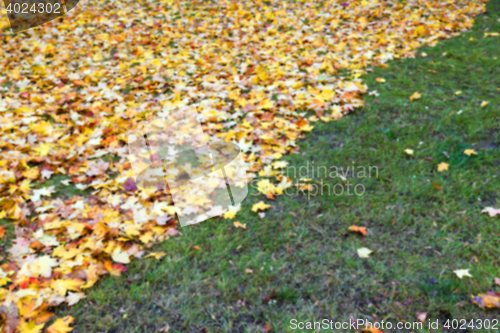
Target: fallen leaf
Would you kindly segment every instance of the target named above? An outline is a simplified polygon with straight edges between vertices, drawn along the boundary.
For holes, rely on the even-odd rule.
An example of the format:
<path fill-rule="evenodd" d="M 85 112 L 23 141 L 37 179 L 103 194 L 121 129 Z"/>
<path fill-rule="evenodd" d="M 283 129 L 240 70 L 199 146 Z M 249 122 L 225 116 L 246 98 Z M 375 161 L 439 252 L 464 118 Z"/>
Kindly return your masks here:
<path fill-rule="evenodd" d="M 66 333 L 70 332 L 74 329 L 68 326 L 73 323 L 74 319 L 74 318 L 70 316 L 67 316 L 63 318 L 59 318 L 49 327 L 48 328 L 47 332 L 50 333 Z"/>
<path fill-rule="evenodd" d="M 427 317 L 427 313 L 423 312 L 416 312 L 416 316 L 418 320 L 422 323 L 425 323 Z"/>
<path fill-rule="evenodd" d="M 415 92 L 409 99 L 412 101 L 416 99 L 420 99 L 422 95 L 417 92 Z"/>
<path fill-rule="evenodd" d="M 500 209 L 495 208 L 491 207 L 487 207 L 480 212 L 482 213 L 488 213 L 490 217 L 495 217 L 496 215 L 500 215 Z"/>
<path fill-rule="evenodd" d="M 383 78 L 376 78 L 376 81 L 379 82 L 383 83 L 387 81 Z"/>
<path fill-rule="evenodd" d="M 371 327 L 372 328 L 366 328 L 362 330 L 362 332 L 367 333 L 384 333 L 384 332 L 375 328 Z"/>
<path fill-rule="evenodd" d="M 490 103 L 488 101 L 484 101 L 481 103 L 481 107 L 484 107 Z"/>
<path fill-rule="evenodd" d="M 265 210 L 271 207 L 271 205 L 267 204 L 266 204 L 262 201 L 260 201 L 252 206 L 251 210 L 254 212 L 258 212 L 260 210 Z"/>
<path fill-rule="evenodd" d="M 161 252 L 152 252 L 145 256 L 145 258 L 148 258 L 153 257 L 158 260 L 159 260 L 165 256 L 165 254 L 162 250 Z"/>
<path fill-rule="evenodd" d="M 458 269 L 460 270 L 455 270 L 454 273 L 461 279 L 466 276 L 468 277 L 472 277 L 472 276 L 469 271 L 469 269 Z"/>
<path fill-rule="evenodd" d="M 21 333 L 37 333 L 42 332 L 42 330 L 44 326 L 44 324 L 37 325 L 36 322 L 37 321 L 30 321 L 28 322 L 22 321 L 18 327 L 17 328 L 18 332 Z"/>
<path fill-rule="evenodd" d="M 473 155 L 477 155 L 477 151 L 476 153 L 475 150 L 471 149 L 466 149 L 465 151 L 464 149 L 464 154 L 468 155 L 469 156 Z"/>
<path fill-rule="evenodd" d="M 500 308 L 500 297 L 498 296 L 489 295 L 485 294 L 479 294 L 478 296 L 474 297 L 473 295 L 472 300 L 472 301 L 480 307 L 483 308 Z"/>
<path fill-rule="evenodd" d="M 86 295 L 83 293 L 78 293 L 68 292 L 68 296 L 66 298 L 68 305 L 69 306 L 71 306 L 77 303 L 82 299 L 86 298 Z"/>
<path fill-rule="evenodd" d="M 358 256 L 362 258 L 368 258 L 373 251 L 367 248 L 361 248 L 357 250 Z"/>
<path fill-rule="evenodd" d="M 349 230 L 355 232 L 357 232 L 361 233 L 361 234 L 366 236 L 367 234 L 367 228 L 365 227 L 359 227 L 355 225 L 354 225 L 350 227 L 349 226 Z"/>
<path fill-rule="evenodd" d="M 442 190 L 442 186 L 439 185 L 435 182 L 433 182 L 433 187 L 437 189 L 438 190 Z"/>
<path fill-rule="evenodd" d="M 405 149 L 404 152 L 409 155 L 414 155 L 414 150 L 410 149 Z"/>
<path fill-rule="evenodd" d="M 246 229 L 246 224 L 243 224 L 238 221 L 237 221 L 233 223 L 234 226 L 238 228 L 241 228 Z"/>
<path fill-rule="evenodd" d="M 449 166 L 449 164 L 444 162 L 443 162 L 439 164 L 438 167 L 438 172 L 440 172 L 448 170 Z"/>

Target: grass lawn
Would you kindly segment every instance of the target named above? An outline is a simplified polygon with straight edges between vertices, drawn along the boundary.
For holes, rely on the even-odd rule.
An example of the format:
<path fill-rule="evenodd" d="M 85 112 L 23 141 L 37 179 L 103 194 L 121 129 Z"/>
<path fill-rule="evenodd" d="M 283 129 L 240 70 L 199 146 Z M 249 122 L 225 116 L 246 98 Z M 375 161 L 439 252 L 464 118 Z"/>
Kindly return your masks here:
<path fill-rule="evenodd" d="M 500 277 L 498 266 L 500 253 L 498 242 L 500 231 L 498 220 L 480 212 L 484 207 L 497 205 L 500 182 L 498 175 L 500 168 L 500 37 L 485 36 L 485 32 L 500 32 L 500 1 L 490 1 L 487 14 L 478 17 L 473 30 L 433 47 L 422 48 L 418 58 L 392 61 L 386 69 L 376 68 L 363 78 L 371 91 L 376 90 L 379 95 L 365 96 L 367 106 L 342 120 L 328 123 L 315 123 L 315 128 L 301 144 L 301 154 L 286 157 L 292 167 L 318 171 L 320 167 L 378 167 L 378 175 L 364 178 L 347 174 L 347 182 L 364 185 L 365 195 L 329 194 L 325 185 L 322 194 L 295 193 L 277 198 L 263 219 L 250 210 L 253 204 L 265 198 L 252 191 L 235 220 L 214 219 L 181 229 L 182 235 L 155 246 L 154 251 L 164 251 L 167 255 L 159 261 L 153 258 L 133 261 L 121 278 L 108 277 L 91 289 L 87 299 L 70 308 L 58 309 L 58 316 L 70 314 L 75 317 L 75 332 L 156 332 L 168 326 L 171 332 L 290 332 L 290 320 L 310 321 L 328 318 L 337 321 L 364 318 L 374 321 L 416 321 L 416 312 L 426 312 L 430 320 L 498 318 L 498 309 L 482 310 L 471 302 L 471 296 L 500 288 L 494 285 L 494 277 Z M 347 183 L 339 177 L 308 175 L 314 184 L 342 185 L 347 190 Z M 351 225 L 368 227 L 368 236 L 347 231 Z M 452 271 L 469 268 L 472 278 L 459 279 Z M 374 251 L 368 259 L 359 258 L 356 250 L 363 247 Z M 442 162 L 449 163 L 449 171 L 438 172 L 437 167 Z M 233 227 L 234 220 L 247 225 L 246 229 Z M 466 156 L 464 149 L 474 149 L 478 155 Z M 417 91 L 423 96 L 412 101 L 408 98 Z M 415 150 L 413 155 L 405 154 L 405 149 Z M 378 82 L 375 78 L 384 78 L 386 83 Z"/>

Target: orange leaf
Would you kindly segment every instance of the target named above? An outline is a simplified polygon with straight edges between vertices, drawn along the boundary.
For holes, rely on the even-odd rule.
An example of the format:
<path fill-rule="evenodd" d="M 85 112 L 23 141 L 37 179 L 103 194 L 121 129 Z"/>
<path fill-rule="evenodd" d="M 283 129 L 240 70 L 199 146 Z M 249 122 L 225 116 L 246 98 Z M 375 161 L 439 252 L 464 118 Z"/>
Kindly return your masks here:
<path fill-rule="evenodd" d="M 439 186 L 437 183 L 433 182 L 434 189 L 435 188 L 439 190 L 442 190 L 442 186 Z"/>
<path fill-rule="evenodd" d="M 472 298 L 472 301 L 480 307 L 483 308 L 487 307 L 488 308 L 500 308 L 500 297 L 498 296 L 489 295 L 485 294 L 480 294 L 477 296 Z"/>
<path fill-rule="evenodd" d="M 359 227 L 355 225 L 354 225 L 350 227 L 349 226 L 349 231 L 358 232 L 365 236 L 367 235 L 367 228 L 365 227 Z"/>
<path fill-rule="evenodd" d="M 363 332 L 368 333 L 385 333 L 382 331 L 374 328 L 371 328 L 367 329 L 363 329 L 362 333 Z"/>

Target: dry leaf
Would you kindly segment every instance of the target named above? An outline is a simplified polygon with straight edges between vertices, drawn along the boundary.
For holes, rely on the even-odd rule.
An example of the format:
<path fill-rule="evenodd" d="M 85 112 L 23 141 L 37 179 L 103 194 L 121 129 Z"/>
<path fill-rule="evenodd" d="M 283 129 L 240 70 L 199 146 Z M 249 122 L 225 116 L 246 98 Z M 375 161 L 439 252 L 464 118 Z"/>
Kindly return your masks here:
<path fill-rule="evenodd" d="M 238 221 L 237 221 L 233 223 L 234 226 L 238 228 L 241 228 L 246 229 L 246 224 L 243 224 Z"/>
<path fill-rule="evenodd" d="M 479 294 L 478 296 L 474 297 L 472 297 L 472 301 L 480 307 L 483 308 L 500 308 L 500 296 L 496 295 Z"/>
<path fill-rule="evenodd" d="M 354 225 L 350 227 L 349 226 L 349 230 L 355 232 L 357 232 L 361 233 L 361 234 L 366 236 L 367 234 L 367 228 L 365 227 L 359 227 L 355 225 Z"/>
<path fill-rule="evenodd" d="M 412 101 L 416 99 L 420 99 L 422 95 L 417 92 L 415 92 L 409 99 Z"/>
<path fill-rule="evenodd" d="M 469 269 L 458 269 L 460 270 L 455 270 L 454 272 L 461 280 L 464 277 L 472 277 L 472 276 L 469 271 Z"/>
<path fill-rule="evenodd" d="M 362 258 L 368 258 L 373 251 L 367 248 L 361 248 L 357 250 L 358 256 Z"/>
<path fill-rule="evenodd" d="M 444 162 L 443 162 L 439 164 L 438 167 L 438 172 L 440 172 L 448 170 L 449 166 L 449 164 Z"/>
<path fill-rule="evenodd" d="M 271 205 L 267 204 L 266 204 L 262 201 L 260 201 L 252 206 L 251 210 L 254 212 L 258 212 L 260 209 L 260 211 L 265 210 L 271 207 Z"/>
<path fill-rule="evenodd" d="M 496 215 L 500 215 L 500 209 L 495 208 L 491 207 L 487 207 L 480 212 L 482 213 L 488 213 L 490 217 L 495 217 Z"/>
<path fill-rule="evenodd" d="M 410 149 L 405 149 L 404 152 L 409 155 L 414 155 L 414 150 Z"/>
<path fill-rule="evenodd" d="M 47 330 L 48 333 L 67 333 L 72 331 L 74 329 L 69 326 L 73 323 L 74 319 L 74 318 L 70 316 L 67 316 L 63 318 L 58 318 Z"/>
<path fill-rule="evenodd" d="M 427 313 L 423 312 L 416 312 L 416 316 L 418 320 L 422 323 L 425 323 L 427 317 Z"/>
<path fill-rule="evenodd" d="M 466 149 L 465 151 L 464 149 L 464 154 L 468 155 L 469 156 L 473 155 L 477 155 L 477 151 L 476 153 L 475 150 L 471 149 Z"/>

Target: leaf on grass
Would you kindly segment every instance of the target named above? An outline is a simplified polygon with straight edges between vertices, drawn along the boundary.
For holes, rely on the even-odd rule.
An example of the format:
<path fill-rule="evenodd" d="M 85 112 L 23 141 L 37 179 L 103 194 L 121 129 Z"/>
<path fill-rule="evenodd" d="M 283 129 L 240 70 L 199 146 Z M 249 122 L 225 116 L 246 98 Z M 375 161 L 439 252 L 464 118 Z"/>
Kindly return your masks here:
<path fill-rule="evenodd" d="M 372 328 L 366 328 L 361 331 L 364 333 L 384 333 L 384 332 L 375 328 L 371 327 Z"/>
<path fill-rule="evenodd" d="M 410 149 L 405 149 L 404 152 L 409 155 L 414 155 L 414 150 Z"/>
<path fill-rule="evenodd" d="M 68 292 L 68 296 L 66 298 L 68 305 L 71 306 L 77 303 L 82 299 L 86 298 L 86 296 L 85 294 L 80 292 L 78 293 Z"/>
<path fill-rule="evenodd" d="M 412 101 L 416 99 L 420 99 L 422 95 L 417 92 L 415 92 L 409 99 Z"/>
<path fill-rule="evenodd" d="M 427 313 L 423 312 L 416 312 L 416 316 L 418 320 L 422 323 L 425 323 L 427 317 Z"/>
<path fill-rule="evenodd" d="M 267 209 L 271 207 L 271 205 L 267 204 L 266 204 L 262 201 L 260 201 L 252 206 L 251 210 L 254 212 L 262 211 Z"/>
<path fill-rule="evenodd" d="M 477 155 L 477 151 L 476 153 L 475 150 L 471 149 L 466 149 L 465 151 L 464 149 L 464 154 L 468 155 L 469 156 L 473 155 Z"/>
<path fill-rule="evenodd" d="M 482 213 L 488 213 L 490 217 L 495 217 L 496 215 L 500 215 L 500 209 L 495 208 L 491 207 L 487 207 L 480 212 Z"/>
<path fill-rule="evenodd" d="M 359 227 L 355 225 L 354 225 L 350 227 L 349 226 L 349 231 L 357 232 L 361 233 L 361 234 L 366 236 L 367 234 L 367 228 L 365 227 Z"/>
<path fill-rule="evenodd" d="M 439 185 L 435 182 L 433 182 L 433 187 L 437 189 L 438 190 L 442 190 L 442 186 Z"/>
<path fill-rule="evenodd" d="M 460 270 L 455 270 L 454 272 L 461 280 L 464 277 L 472 277 L 472 276 L 469 271 L 469 269 L 458 269 Z"/>
<path fill-rule="evenodd" d="M 243 224 L 238 221 L 237 221 L 233 223 L 234 226 L 238 228 L 241 228 L 246 229 L 246 224 Z"/>
<path fill-rule="evenodd" d="M 357 250 L 358 256 L 362 258 L 368 258 L 373 251 L 367 248 L 361 248 Z"/>
<path fill-rule="evenodd" d="M 153 257 L 158 260 L 159 260 L 165 256 L 165 254 L 162 250 L 162 252 L 152 252 L 145 256 L 145 258 L 148 258 Z"/>
<path fill-rule="evenodd" d="M 484 309 L 485 307 L 488 308 L 500 308 L 500 297 L 496 295 L 479 294 L 478 296 L 472 297 L 472 300 L 475 304 Z"/>
<path fill-rule="evenodd" d="M 438 172 L 440 172 L 448 170 L 449 166 L 449 164 L 444 162 L 443 162 L 439 164 L 438 167 Z"/>

